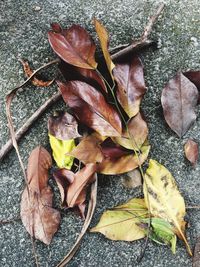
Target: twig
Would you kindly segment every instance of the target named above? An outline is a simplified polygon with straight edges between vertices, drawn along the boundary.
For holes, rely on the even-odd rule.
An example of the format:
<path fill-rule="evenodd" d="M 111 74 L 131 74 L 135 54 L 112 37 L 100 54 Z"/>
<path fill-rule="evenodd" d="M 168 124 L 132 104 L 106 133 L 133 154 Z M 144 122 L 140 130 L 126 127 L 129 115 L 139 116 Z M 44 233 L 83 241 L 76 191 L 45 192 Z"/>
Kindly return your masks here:
<path fill-rule="evenodd" d="M 37 109 L 33 114 L 25 123 L 16 133 L 15 136 L 16 141 L 18 141 L 27 131 L 33 123 L 37 120 L 39 116 L 44 113 L 44 111 L 61 98 L 61 94 L 58 92 L 52 96 Z M 0 161 L 4 158 L 7 153 L 12 149 L 13 145 L 11 139 L 1 148 L 0 153 Z"/>
<path fill-rule="evenodd" d="M 186 206 L 186 209 L 200 209 L 200 205 L 195 205 L 197 206 Z"/>
<path fill-rule="evenodd" d="M 21 220 L 21 218 L 19 217 L 14 218 L 5 220 L 0 220 L 0 225 L 3 224 L 7 224 L 15 222 Z"/>

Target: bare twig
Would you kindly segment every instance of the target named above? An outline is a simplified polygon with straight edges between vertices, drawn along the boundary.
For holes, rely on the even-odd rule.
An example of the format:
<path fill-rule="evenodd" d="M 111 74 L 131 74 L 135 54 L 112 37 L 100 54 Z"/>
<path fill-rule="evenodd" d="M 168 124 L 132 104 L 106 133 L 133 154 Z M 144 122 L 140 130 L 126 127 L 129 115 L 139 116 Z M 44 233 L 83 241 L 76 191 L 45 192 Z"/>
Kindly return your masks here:
<path fill-rule="evenodd" d="M 186 206 L 186 208 L 187 210 L 192 209 L 198 209 L 196 210 L 200 209 L 200 205 L 196 205 L 194 206 Z"/>
<path fill-rule="evenodd" d="M 6 224 L 13 223 L 22 219 L 19 217 L 14 218 L 5 220 L 0 220 L 0 226 L 2 224 Z"/>

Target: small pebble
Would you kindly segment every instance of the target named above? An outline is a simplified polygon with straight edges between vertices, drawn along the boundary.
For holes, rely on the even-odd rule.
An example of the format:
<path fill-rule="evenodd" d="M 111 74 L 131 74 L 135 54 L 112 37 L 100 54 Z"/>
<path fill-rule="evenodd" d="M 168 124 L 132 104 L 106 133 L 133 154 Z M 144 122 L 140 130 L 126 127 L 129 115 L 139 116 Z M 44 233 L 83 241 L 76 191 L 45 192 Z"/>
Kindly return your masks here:
<path fill-rule="evenodd" d="M 33 6 L 33 10 L 36 11 L 40 11 L 41 9 L 41 7 L 39 6 Z"/>

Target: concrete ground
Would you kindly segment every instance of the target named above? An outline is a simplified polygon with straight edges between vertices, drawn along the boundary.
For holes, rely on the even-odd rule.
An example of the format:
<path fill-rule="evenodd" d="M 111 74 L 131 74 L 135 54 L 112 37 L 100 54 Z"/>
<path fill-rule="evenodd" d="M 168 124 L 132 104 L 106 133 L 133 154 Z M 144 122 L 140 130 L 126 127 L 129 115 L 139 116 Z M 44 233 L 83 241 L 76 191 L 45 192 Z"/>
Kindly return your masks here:
<path fill-rule="evenodd" d="M 93 16 L 100 18 L 111 33 L 111 46 L 127 42 L 140 35 L 148 18 L 155 10 L 159 1 L 106 0 L 102 1 L 88 0 L 61 0 L 57 1 L 51 0 L 36 1 L 20 0 L 1 0 L 0 5 L 0 109 L 0 147 L 10 138 L 7 127 L 4 99 L 8 91 L 23 81 L 24 75 L 18 57 L 26 58 L 33 63 L 35 68 L 55 57 L 47 41 L 47 32 L 52 21 L 57 21 L 67 27 L 74 23 L 78 23 L 86 27 L 89 31 L 94 32 L 91 20 Z M 160 97 L 163 86 L 179 69 L 200 69 L 200 2 L 196 0 L 165 0 L 166 7 L 162 17 L 156 25 L 151 37 L 158 41 L 159 49 L 155 51 L 149 50 L 142 55 L 145 66 L 145 73 L 148 90 L 142 105 L 150 129 L 151 157 L 157 160 L 168 168 L 176 178 L 180 190 L 185 199 L 187 205 L 199 204 L 200 182 L 199 174 L 200 168 L 199 161 L 195 170 L 184 160 L 183 145 L 189 136 L 199 142 L 200 134 L 200 118 L 183 139 L 179 139 L 168 127 L 165 123 L 160 105 Z M 95 266 L 116 267 L 120 266 L 159 267 L 192 267 L 192 260 L 188 255 L 182 242 L 178 241 L 176 254 L 172 255 L 169 248 L 150 242 L 144 258 L 141 263 L 137 265 L 137 259 L 144 244 L 144 240 L 133 242 L 115 242 L 105 239 L 103 235 L 87 233 L 83 241 L 79 251 L 69 265 L 71 267 Z M 15 266 L 34 266 L 30 239 L 21 222 L 17 221 L 13 223 L 0 226 L 0 266 L 8 267 Z M 24 185 L 22 173 L 15 153 L 13 150 L 0 165 L 0 219 L 9 219 L 19 216 L 19 208 L 20 198 Z M 61 225 L 50 246 L 46 246 L 36 241 L 37 252 L 39 256 L 41 266 L 55 266 L 71 247 L 81 228 L 81 219 L 70 213 L 63 216 Z M 125 189 L 122 185 L 120 177 L 105 177 L 99 180 L 97 208 L 92 223 L 92 227 L 96 224 L 104 210 L 125 201 L 129 198 L 142 195 L 140 189 L 135 190 Z M 18 96 L 13 104 L 13 113 L 15 124 L 18 128 L 56 89 L 55 85 L 47 89 L 40 89 L 29 86 L 27 91 Z M 49 110 L 31 129 L 19 144 L 22 157 L 25 163 L 31 150 L 39 144 L 49 148 L 47 134 L 47 119 L 53 110 Z M 187 216 L 189 227 L 186 233 L 192 248 L 200 231 L 200 210 L 189 210 Z M 55 70 L 51 69 L 46 77 L 50 78 L 54 76 Z M 52 181 L 51 183 L 57 193 L 56 185 Z M 55 201 L 55 205 L 59 205 L 58 197 Z M 60 103 L 55 109 L 64 105 Z"/>

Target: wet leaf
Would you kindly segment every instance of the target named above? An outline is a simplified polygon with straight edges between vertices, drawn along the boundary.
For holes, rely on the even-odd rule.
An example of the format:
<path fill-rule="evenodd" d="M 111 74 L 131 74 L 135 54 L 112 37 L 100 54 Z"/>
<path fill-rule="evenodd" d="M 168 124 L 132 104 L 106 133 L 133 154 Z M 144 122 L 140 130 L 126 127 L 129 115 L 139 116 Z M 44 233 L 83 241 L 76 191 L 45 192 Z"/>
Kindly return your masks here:
<path fill-rule="evenodd" d="M 163 90 L 161 100 L 165 119 L 171 129 L 181 138 L 189 129 L 196 119 L 195 108 L 197 104 L 199 96 L 198 90 L 194 84 L 187 78 L 183 74 L 179 72 L 174 78 L 170 80 Z"/>
<path fill-rule="evenodd" d="M 121 133 L 121 122 L 120 118 L 118 114 L 111 105 L 107 104 L 105 99 L 103 95 L 91 86 L 83 82 L 77 81 L 73 81 L 65 83 L 58 82 L 59 88 L 64 100 L 70 107 L 77 118 L 80 121 L 96 131 L 103 136 L 119 136 Z"/>
<path fill-rule="evenodd" d="M 63 140 L 76 139 L 74 138 L 80 137 L 80 134 L 78 132 L 78 124 L 75 118 L 70 114 L 66 112 L 56 112 L 52 117 L 51 115 L 48 121 L 48 129 L 49 133 L 58 139 Z"/>
<path fill-rule="evenodd" d="M 54 51 L 61 59 L 70 64 L 79 67 L 87 69 L 96 69 L 97 64 L 95 60 L 95 53 L 96 47 L 92 39 L 88 33 L 85 29 L 78 25 L 72 25 L 69 29 L 65 29 L 61 30 L 58 26 L 53 27 L 53 31 L 49 31 L 48 34 L 49 43 Z M 58 31 L 59 28 L 59 33 Z"/>
<path fill-rule="evenodd" d="M 51 85 L 54 81 L 54 79 L 49 81 L 44 81 L 40 79 L 39 79 L 34 76 L 31 80 L 32 84 L 39 87 L 47 87 Z M 21 62 L 23 66 L 24 72 L 27 78 L 28 78 L 32 75 L 34 71 L 30 68 L 28 61 L 23 61 L 25 60 L 20 59 L 20 63 Z"/>
<path fill-rule="evenodd" d="M 96 133 L 95 133 L 93 134 L 92 134 L 83 138 L 79 144 L 70 152 L 70 155 L 80 160 L 81 162 L 85 164 L 90 163 L 101 163 L 104 158 L 100 145 L 103 141 L 106 138 L 101 136 Z"/>
<path fill-rule="evenodd" d="M 143 65 L 139 57 L 133 57 L 130 62 L 126 63 L 116 64 L 116 66 L 113 72 L 114 77 L 117 83 L 117 97 L 119 102 L 129 117 L 130 119 L 134 116 L 139 112 L 140 106 L 141 101 L 147 89 L 145 85 L 144 74 L 143 69 Z"/>
<path fill-rule="evenodd" d="M 190 247 L 186 239 L 185 234 L 185 223 L 184 219 L 185 213 L 185 204 L 183 198 L 178 190 L 176 183 L 173 177 L 169 171 L 163 166 L 154 160 L 149 160 L 149 166 L 146 172 L 145 177 L 145 183 L 143 184 L 143 188 L 145 199 L 146 204 L 149 208 L 152 215 L 155 217 L 161 218 L 169 222 L 174 228 L 174 230 L 178 237 L 184 241 L 186 245 L 189 254 L 192 255 Z"/>
<path fill-rule="evenodd" d="M 60 140 L 53 136 L 54 135 L 49 134 L 49 139 L 50 143 L 53 153 L 53 157 L 58 167 L 61 168 L 71 169 L 71 166 L 72 168 L 74 158 L 72 156 L 66 155 L 68 153 L 72 151 L 75 146 L 75 142 L 74 139 L 66 140 Z"/>
<path fill-rule="evenodd" d="M 95 29 L 99 38 L 100 42 L 100 43 L 102 50 L 106 63 L 108 69 L 112 79 L 114 80 L 113 75 L 113 73 L 112 73 L 115 66 L 114 63 L 113 63 L 108 49 L 109 45 L 109 36 L 108 32 L 104 26 L 96 19 L 94 19 L 94 21 Z"/>
<path fill-rule="evenodd" d="M 198 160 L 199 150 L 199 148 L 198 143 L 197 143 L 194 141 L 190 139 L 189 139 L 184 146 L 185 155 L 187 159 L 191 162 L 193 166 L 195 166 Z"/>
<path fill-rule="evenodd" d="M 138 163 L 138 158 L 134 153 L 132 154 L 126 155 L 119 158 L 115 158 L 109 159 L 111 158 L 106 158 L 103 162 L 98 165 L 98 167 L 97 172 L 100 173 L 108 175 L 120 174 L 131 171 L 135 169 L 140 165 L 138 164 L 142 165 L 147 158 L 149 153 L 150 147 L 149 145 L 145 144 L 144 144 L 141 149 L 141 154 L 140 152 L 139 159 L 140 160 Z"/>
<path fill-rule="evenodd" d="M 140 239 L 145 237 L 145 231 L 137 225 L 141 219 L 147 217 L 148 213 L 145 203 L 143 199 L 132 199 L 125 204 L 115 207 L 114 209 L 105 211 L 101 217 L 100 221 L 95 227 L 90 230 L 92 232 L 98 232 L 104 234 L 108 238 L 112 240 L 117 240 L 132 241 Z"/>
<path fill-rule="evenodd" d="M 193 263 L 192 267 L 199 267 L 200 265 L 200 237 L 198 237 L 196 243 L 194 252 Z"/>
<path fill-rule="evenodd" d="M 148 128 L 146 123 L 143 119 L 140 113 L 139 113 L 129 121 L 128 126 L 128 130 L 126 129 L 123 130 L 122 135 L 121 137 L 113 137 L 112 140 L 122 146 L 128 149 L 135 150 L 139 151 L 141 147 L 147 138 L 148 134 Z"/>
<path fill-rule="evenodd" d="M 33 236 L 48 245 L 50 243 L 53 236 L 57 230 L 60 222 L 60 213 L 56 210 L 52 208 L 52 202 L 53 194 L 51 189 L 48 185 L 48 170 L 52 164 L 51 156 L 45 149 L 41 147 L 36 147 L 32 152 L 29 158 L 27 170 L 27 177 L 28 187 L 26 186 L 23 192 L 21 202 L 21 213 L 20 211 L 22 221 L 26 229 L 31 236 Z"/>

